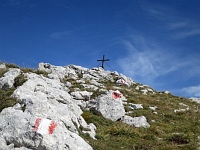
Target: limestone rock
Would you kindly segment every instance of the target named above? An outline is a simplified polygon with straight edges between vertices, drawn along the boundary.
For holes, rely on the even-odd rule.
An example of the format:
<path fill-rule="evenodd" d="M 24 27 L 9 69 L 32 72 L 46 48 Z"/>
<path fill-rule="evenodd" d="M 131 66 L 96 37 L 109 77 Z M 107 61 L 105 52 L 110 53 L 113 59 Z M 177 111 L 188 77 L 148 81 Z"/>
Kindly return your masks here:
<path fill-rule="evenodd" d="M 89 69 L 87 68 L 81 67 L 83 66 L 73 65 L 70 65 L 66 66 L 67 69 L 67 67 L 73 69 L 77 74 L 82 74 L 87 73 Z"/>
<path fill-rule="evenodd" d="M 0 69 L 6 69 L 6 65 L 3 63 L 4 64 L 0 64 Z"/>
<path fill-rule="evenodd" d="M 38 70 L 47 72 L 48 74 L 49 72 L 48 76 L 52 79 L 62 79 L 66 77 L 64 76 L 67 76 L 72 78 L 77 79 L 78 76 L 77 75 L 75 71 L 69 67 L 56 66 L 46 63 L 39 63 L 38 68 Z"/>
<path fill-rule="evenodd" d="M 127 124 L 132 125 L 136 127 L 142 127 L 146 128 L 150 127 L 150 126 L 145 117 L 143 116 L 137 117 L 133 117 L 125 115 L 125 116 L 122 117 L 122 122 L 126 123 Z"/>
<path fill-rule="evenodd" d="M 111 75 L 118 76 L 119 76 L 119 73 L 117 71 L 113 71 L 112 73 L 111 71 Z"/>
<path fill-rule="evenodd" d="M 97 102 L 94 109 L 95 112 L 100 114 L 104 117 L 113 121 L 117 121 L 119 119 L 123 116 L 125 115 L 125 110 L 121 100 L 122 94 L 111 90 L 106 94 L 99 96 L 96 101 L 98 101 Z M 116 94 L 117 93 L 119 94 Z"/>
<path fill-rule="evenodd" d="M 86 89 L 91 89 L 95 91 L 99 89 L 97 86 L 88 84 L 80 84 Z"/>
<path fill-rule="evenodd" d="M 191 97 L 190 99 L 189 97 L 190 100 L 200 104 L 200 98 Z"/>
<path fill-rule="evenodd" d="M 130 104 L 130 108 L 134 110 L 139 109 L 143 109 L 143 108 L 142 104 L 138 104 L 128 103 Z"/>
<path fill-rule="evenodd" d="M 121 73 L 118 77 L 118 80 L 116 82 L 117 85 L 124 85 L 129 87 L 130 86 L 136 83 L 130 78 L 129 78 L 122 74 Z"/>
<path fill-rule="evenodd" d="M 20 110 L 16 110 L 12 108 L 6 108 L 1 112 L 0 117 L 0 136 L 1 134 L 0 146 L 7 148 L 7 149 L 12 148 L 14 149 L 14 147 L 18 149 L 28 149 L 26 148 L 42 150 L 44 149 L 49 150 L 76 150 L 74 149 L 82 150 L 86 149 L 87 150 L 92 150 L 91 146 L 82 139 L 81 137 L 74 133 L 68 130 L 65 126 L 63 122 L 56 120 L 56 126 L 53 132 L 52 133 L 48 133 L 49 128 L 46 128 L 45 124 L 39 126 L 36 132 L 34 129 L 36 124 L 35 121 L 37 118 L 26 112 L 24 112 Z M 8 146 L 5 145 L 6 142 Z M 44 131 L 47 130 L 47 133 Z M 40 130 L 40 132 L 37 131 Z"/>
<path fill-rule="evenodd" d="M 20 73 L 21 72 L 20 69 L 14 68 L 9 68 L 8 72 L 5 73 L 3 77 L 0 78 L 0 88 L 7 89 L 12 87 L 14 83 L 14 80 Z"/>
<path fill-rule="evenodd" d="M 71 95 L 74 99 L 79 100 L 89 100 L 91 95 L 94 94 L 92 92 L 84 91 L 75 91 L 77 92 L 72 92 Z"/>
<path fill-rule="evenodd" d="M 90 83 L 90 84 L 94 85 L 98 87 L 105 88 L 105 86 L 104 85 L 100 83 L 95 80 L 91 80 Z"/>
<path fill-rule="evenodd" d="M 79 120 L 81 117 L 82 111 L 75 101 L 68 92 L 68 89 L 59 80 L 55 80 L 31 73 L 29 74 L 25 74 L 28 80 L 28 81 L 23 84 L 23 85 L 19 87 L 14 91 L 13 96 L 20 100 L 20 102 L 21 106 L 25 107 L 25 112 L 29 113 L 34 116 L 62 121 L 68 128 L 71 131 L 77 134 L 78 134 L 77 127 L 79 128 L 80 127 Z"/>

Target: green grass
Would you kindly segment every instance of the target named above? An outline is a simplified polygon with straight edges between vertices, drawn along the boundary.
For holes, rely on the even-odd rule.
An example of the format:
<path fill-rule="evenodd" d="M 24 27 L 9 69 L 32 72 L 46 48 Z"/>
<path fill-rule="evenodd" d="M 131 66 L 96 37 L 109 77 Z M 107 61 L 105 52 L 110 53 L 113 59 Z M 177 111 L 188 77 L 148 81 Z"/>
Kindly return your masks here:
<path fill-rule="evenodd" d="M 99 140 L 93 140 L 87 136 L 83 136 L 95 150 L 99 150 L 103 149 L 107 150 L 124 149 L 128 150 L 131 149 L 153 149 L 151 150 L 158 149 L 195 149 L 197 146 L 197 137 L 200 133 L 199 129 L 200 125 L 197 120 L 189 119 L 189 116 L 186 115 L 185 120 L 181 120 L 178 116 L 176 119 L 180 119 L 180 121 L 177 120 L 175 124 L 171 124 L 160 117 L 158 121 L 154 123 L 150 123 L 152 127 L 145 129 L 147 128 L 136 128 L 132 126 L 127 125 L 121 122 L 113 122 L 104 118 L 100 116 L 95 115 L 88 111 L 85 111 L 82 116 L 88 123 L 93 123 L 97 126 L 96 137 Z"/>
<path fill-rule="evenodd" d="M 129 114 L 130 116 L 135 117 L 143 115 L 145 116 L 150 124 L 150 128 L 136 128 L 132 126 L 127 125 L 121 122 L 113 122 L 104 118 L 101 116 L 94 115 L 92 112 L 86 111 L 82 115 L 87 123 L 93 123 L 97 126 L 96 137 L 99 140 L 93 140 L 87 136 L 82 136 L 87 140 L 94 150 L 103 150 L 101 149 L 110 150 L 123 149 L 127 150 L 136 149 L 140 150 L 142 149 L 146 150 L 153 149 L 151 150 L 170 149 L 177 150 L 181 149 L 186 150 L 192 150 L 197 149 L 197 145 L 198 141 L 197 137 L 200 135 L 200 112 L 196 110 L 198 104 L 190 101 L 188 99 L 182 98 L 168 94 L 161 94 L 157 92 L 154 94 L 144 95 L 139 92 L 133 87 L 128 88 L 124 87 L 121 91 L 126 98 L 128 103 L 143 104 L 144 109 L 134 110 L 132 114 Z M 190 110 L 188 111 L 176 113 L 173 110 L 178 109 L 187 108 L 178 104 L 183 103 L 189 106 Z M 109 82 L 104 82 L 104 85 L 109 89 L 114 90 L 113 87 L 114 84 Z M 155 106 L 159 107 L 155 110 L 157 114 L 152 113 L 155 112 L 148 107 L 150 106 Z M 125 104 L 126 111 L 130 110 Z M 151 122 L 151 120 L 155 120 L 155 122 Z"/>
<path fill-rule="evenodd" d="M 3 77 L 3 76 L 7 71 L 6 67 L 5 69 L 1 68 L 0 71 L 0 78 Z"/>
<path fill-rule="evenodd" d="M 14 80 L 14 84 L 13 84 L 16 89 L 19 85 L 20 86 L 28 80 L 23 76 L 25 75 L 21 74 L 17 76 Z"/>
<path fill-rule="evenodd" d="M 16 88 L 11 88 L 7 90 L 4 90 L 0 89 L 0 112 L 5 108 L 14 106 L 17 102 L 18 104 L 18 100 L 15 98 L 10 97 L 14 91 L 15 89 Z"/>
<path fill-rule="evenodd" d="M 21 68 L 15 64 L 9 63 L 4 64 L 6 65 L 6 68 Z"/>

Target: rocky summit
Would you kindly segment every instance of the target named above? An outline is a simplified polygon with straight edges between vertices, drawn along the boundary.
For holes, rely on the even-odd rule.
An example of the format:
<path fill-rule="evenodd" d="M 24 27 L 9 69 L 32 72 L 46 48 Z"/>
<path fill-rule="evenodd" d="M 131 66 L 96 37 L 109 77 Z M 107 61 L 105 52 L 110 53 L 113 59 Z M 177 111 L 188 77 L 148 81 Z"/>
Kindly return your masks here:
<path fill-rule="evenodd" d="M 195 149 L 199 148 L 200 132 L 199 104 L 185 98 L 173 96 L 169 91 L 159 92 L 148 86 L 137 83 L 130 78 L 120 73 L 116 72 L 107 71 L 101 68 L 94 68 L 90 69 L 75 65 L 61 66 L 56 66 L 46 63 L 40 63 L 37 70 L 24 68 L 20 68 L 14 65 L 0 63 L 0 87 L 1 91 L 0 122 L 0 150 L 26 150 L 30 149 L 37 150 L 69 150 L 116 149 L 177 149 L 186 148 Z"/>

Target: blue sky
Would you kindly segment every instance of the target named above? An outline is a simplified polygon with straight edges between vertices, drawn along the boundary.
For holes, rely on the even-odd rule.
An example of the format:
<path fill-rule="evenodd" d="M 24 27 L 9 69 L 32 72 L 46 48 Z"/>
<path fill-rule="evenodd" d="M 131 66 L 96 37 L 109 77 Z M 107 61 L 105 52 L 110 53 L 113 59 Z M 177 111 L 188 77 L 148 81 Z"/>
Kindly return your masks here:
<path fill-rule="evenodd" d="M 100 64 L 96 60 L 101 59 L 103 54 L 111 60 L 104 65 L 106 70 L 114 71 L 115 70 L 130 77 L 135 81 L 148 85 L 159 91 L 167 90 L 176 95 L 190 97 L 195 96 L 200 98 L 200 0 L 0 0 L 0 61 L 10 63 L 14 63 L 22 67 L 26 67 L 37 68 L 38 62 L 45 62 L 57 65 L 64 66 L 70 64 L 80 65 L 89 68 L 96 67 Z"/>

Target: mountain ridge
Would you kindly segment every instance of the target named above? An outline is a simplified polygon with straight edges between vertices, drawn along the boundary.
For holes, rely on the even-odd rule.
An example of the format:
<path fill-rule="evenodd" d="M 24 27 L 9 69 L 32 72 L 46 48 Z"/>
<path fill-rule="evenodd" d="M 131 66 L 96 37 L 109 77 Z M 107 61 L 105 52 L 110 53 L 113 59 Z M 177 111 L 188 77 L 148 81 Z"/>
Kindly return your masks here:
<path fill-rule="evenodd" d="M 130 78 L 115 71 L 113 72 L 99 68 L 94 68 L 90 69 L 75 65 L 61 66 L 55 66 L 48 63 L 40 63 L 37 70 L 25 69 L 6 64 L 0 64 L 1 73 L 0 84 L 2 93 L 12 89 L 11 98 L 15 101 L 11 108 L 2 107 L 0 115 L 1 120 L 0 129 L 0 146 L 5 149 L 100 149 L 130 149 L 149 149 L 172 148 L 177 149 L 184 148 L 198 148 L 199 126 L 199 104 L 192 102 L 188 99 L 174 96 L 167 91 L 159 92 L 148 86 L 137 83 Z M 48 133 L 47 127 L 51 127 L 51 134 Z M 121 143 L 114 141 L 121 139 Z M 179 128 L 183 123 L 185 127 Z M 11 125 L 5 128 L 6 124 Z M 24 131 L 21 126 L 27 129 Z M 104 133 L 105 129 L 109 133 Z M 190 129 L 187 132 L 186 127 Z M 110 143 L 108 137 L 112 140 Z M 193 117 L 189 117 L 192 113 Z M 126 130 L 129 129 L 130 133 Z M 5 98 L 9 99 L 9 96 Z"/>

